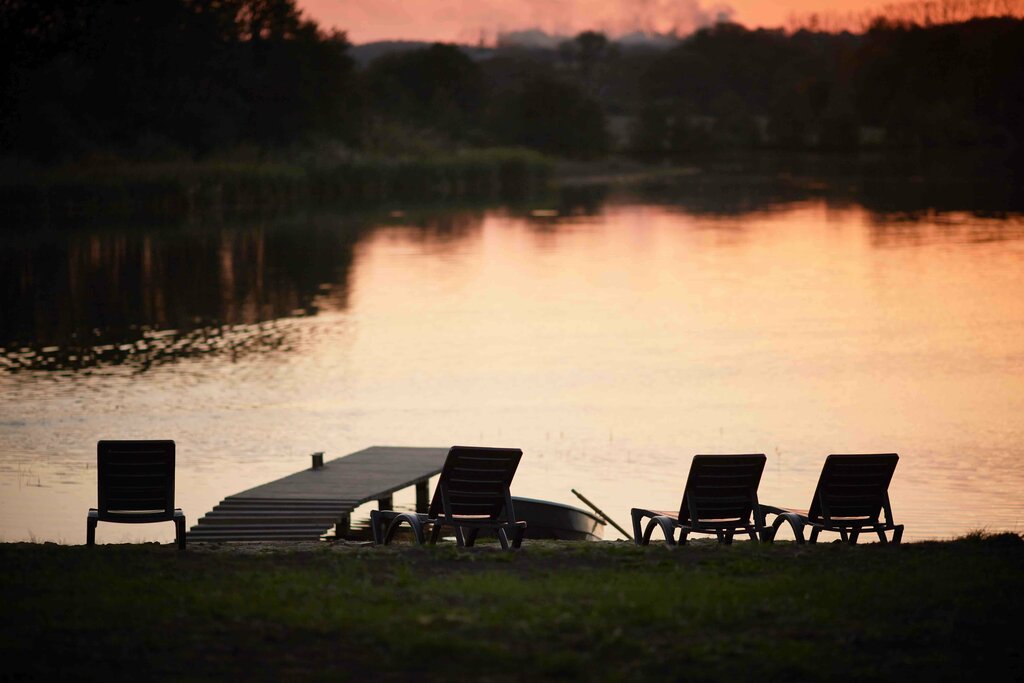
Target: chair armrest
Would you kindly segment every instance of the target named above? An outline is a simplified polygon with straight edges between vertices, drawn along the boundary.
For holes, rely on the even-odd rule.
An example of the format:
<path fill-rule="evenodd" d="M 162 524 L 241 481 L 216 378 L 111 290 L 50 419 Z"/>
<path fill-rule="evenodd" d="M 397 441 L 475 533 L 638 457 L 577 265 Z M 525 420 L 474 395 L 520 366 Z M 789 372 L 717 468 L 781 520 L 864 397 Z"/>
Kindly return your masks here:
<path fill-rule="evenodd" d="M 407 523 L 411 528 L 419 545 L 423 545 L 425 541 L 423 526 L 427 523 L 437 521 L 430 518 L 428 514 L 420 513 L 372 510 L 370 515 L 371 521 L 371 527 L 374 537 L 374 543 L 388 545 L 402 523 Z M 385 533 L 381 536 L 380 527 L 383 523 L 387 523 L 387 528 Z"/>
<path fill-rule="evenodd" d="M 648 545 L 655 527 L 660 527 L 665 537 L 666 544 L 670 546 L 677 545 L 673 535 L 678 522 L 676 517 L 658 513 L 652 510 L 633 508 L 631 514 L 634 531 L 634 541 L 636 545 L 643 546 Z M 646 527 L 641 532 L 641 523 L 644 518 L 651 518 Z"/>
<path fill-rule="evenodd" d="M 776 517 L 772 524 L 770 529 L 766 529 L 763 535 L 765 542 L 773 542 L 778 531 L 784 523 L 789 523 L 792 528 L 797 543 L 802 545 L 805 541 L 803 530 L 804 526 L 808 524 L 812 524 L 808 518 L 796 512 L 771 506 L 760 506 L 763 512 L 776 514 Z M 816 531 L 812 536 L 816 536 Z"/>
<path fill-rule="evenodd" d="M 633 533 L 633 540 L 636 545 L 646 545 L 642 540 L 643 534 L 642 523 L 645 518 L 655 518 L 662 514 L 657 511 L 641 508 L 631 508 L 631 514 Z"/>

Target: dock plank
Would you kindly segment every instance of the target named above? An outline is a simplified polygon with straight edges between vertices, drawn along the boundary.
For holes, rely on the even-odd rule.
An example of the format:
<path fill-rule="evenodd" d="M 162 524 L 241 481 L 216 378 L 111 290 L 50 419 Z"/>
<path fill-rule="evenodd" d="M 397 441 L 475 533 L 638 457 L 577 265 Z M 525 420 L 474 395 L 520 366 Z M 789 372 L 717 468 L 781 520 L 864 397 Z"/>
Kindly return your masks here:
<path fill-rule="evenodd" d="M 394 492 L 419 484 L 440 473 L 449 448 L 373 446 L 326 462 L 318 469 L 310 468 L 229 496 L 198 522 L 189 533 L 190 540 L 276 540 L 281 538 L 281 526 L 300 517 L 309 523 L 289 534 L 315 540 L 363 503 L 389 498 Z M 224 518 L 229 510 L 231 515 L 241 511 L 245 519 L 239 519 L 233 524 Z"/>

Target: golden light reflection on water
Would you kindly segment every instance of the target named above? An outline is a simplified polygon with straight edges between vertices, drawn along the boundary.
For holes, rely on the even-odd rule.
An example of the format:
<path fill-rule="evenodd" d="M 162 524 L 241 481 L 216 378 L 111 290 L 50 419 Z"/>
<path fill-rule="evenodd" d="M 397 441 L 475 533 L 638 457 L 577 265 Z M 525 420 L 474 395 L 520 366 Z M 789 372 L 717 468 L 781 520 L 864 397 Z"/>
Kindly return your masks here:
<path fill-rule="evenodd" d="M 354 244 L 343 282 L 323 282 L 313 316 L 279 320 L 280 345 L 264 353 L 188 357 L 140 372 L 122 366 L 59 377 L 44 373 L 0 374 L 0 538 L 83 541 L 85 509 L 93 504 L 95 441 L 100 438 L 174 438 L 178 443 L 178 502 L 192 522 L 225 496 L 307 466 L 308 453 L 324 449 L 330 458 L 374 444 L 447 446 L 456 443 L 520 446 L 526 452 L 513 493 L 576 503 L 568 489 L 576 487 L 625 525 L 630 506 L 674 508 L 693 453 L 764 452 L 769 458 L 760 493 L 763 502 L 806 507 L 824 457 L 831 452 L 899 452 L 902 459 L 892 486 L 893 507 L 911 539 L 946 537 L 979 528 L 1022 531 L 1024 463 L 1024 226 L 1019 219 L 989 219 L 947 214 L 884 222 L 856 207 L 833 208 L 815 200 L 770 213 L 733 217 L 697 216 L 662 206 L 613 203 L 594 216 L 528 218 L 493 212 L 460 219 L 440 232 L 392 224 L 372 227 Z M 106 526 L 99 539 L 171 539 L 172 529 Z M 221 280 L 231 271 L 220 252 Z"/>

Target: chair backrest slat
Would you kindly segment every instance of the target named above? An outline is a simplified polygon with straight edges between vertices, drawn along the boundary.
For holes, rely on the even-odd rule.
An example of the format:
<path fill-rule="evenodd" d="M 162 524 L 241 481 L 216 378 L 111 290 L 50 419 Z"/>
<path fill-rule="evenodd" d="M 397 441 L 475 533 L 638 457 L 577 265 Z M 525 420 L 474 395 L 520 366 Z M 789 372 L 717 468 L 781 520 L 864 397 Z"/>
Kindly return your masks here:
<path fill-rule="evenodd" d="M 432 518 L 445 514 L 446 503 L 453 516 L 485 517 L 495 521 L 502 512 L 509 497 L 509 488 L 523 452 L 519 449 L 454 446 L 450 449 L 428 512 Z"/>
<path fill-rule="evenodd" d="M 143 515 L 152 516 L 154 520 L 173 518 L 174 504 L 175 442 L 169 440 L 159 441 L 99 441 L 97 448 L 98 511 L 101 518 L 127 514 L 137 517 Z"/>
<path fill-rule="evenodd" d="M 828 456 L 823 467 L 808 513 L 809 518 L 813 521 L 826 521 L 832 518 L 860 519 L 877 521 L 887 500 L 888 488 L 898 461 L 898 455 L 894 453 L 882 454 L 833 454 Z"/>
<path fill-rule="evenodd" d="M 764 454 L 739 454 L 735 455 L 695 455 L 692 462 L 679 512 L 679 522 L 698 525 L 702 520 L 748 520 L 757 507 L 757 491 L 766 460 Z"/>

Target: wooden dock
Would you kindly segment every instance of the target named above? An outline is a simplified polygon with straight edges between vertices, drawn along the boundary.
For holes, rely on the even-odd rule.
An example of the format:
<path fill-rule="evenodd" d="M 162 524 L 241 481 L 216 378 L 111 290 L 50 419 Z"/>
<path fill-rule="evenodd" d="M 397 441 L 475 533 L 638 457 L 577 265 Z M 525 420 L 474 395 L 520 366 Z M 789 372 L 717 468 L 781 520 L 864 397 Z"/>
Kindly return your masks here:
<path fill-rule="evenodd" d="M 417 511 L 425 512 L 429 503 L 428 479 L 440 473 L 449 448 L 419 448 L 375 446 L 326 462 L 320 467 L 308 469 L 227 497 L 187 532 L 189 541 L 223 541 L 316 540 L 333 527 L 340 537 L 349 531 L 351 512 L 360 505 L 376 500 L 381 509 L 392 509 L 392 493 L 415 485 Z"/>

